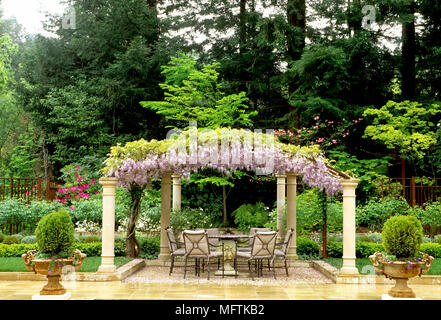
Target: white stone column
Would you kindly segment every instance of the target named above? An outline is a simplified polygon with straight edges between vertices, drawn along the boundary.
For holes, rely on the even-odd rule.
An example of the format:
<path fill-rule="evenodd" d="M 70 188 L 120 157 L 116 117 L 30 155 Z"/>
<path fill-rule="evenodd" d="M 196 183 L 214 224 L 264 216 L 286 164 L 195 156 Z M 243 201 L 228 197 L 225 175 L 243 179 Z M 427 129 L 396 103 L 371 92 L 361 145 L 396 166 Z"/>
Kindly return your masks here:
<path fill-rule="evenodd" d="M 170 253 L 167 236 L 165 229 L 170 226 L 170 220 L 171 198 L 171 173 L 165 173 L 162 175 L 161 190 L 161 223 L 160 246 L 160 253 L 158 259 L 161 260 L 170 260 Z"/>
<path fill-rule="evenodd" d="M 277 180 L 277 229 L 279 232 L 279 238 L 282 239 L 284 238 L 286 232 L 283 221 L 284 220 L 285 212 L 286 182 L 286 176 L 284 175 L 278 175 L 276 176 Z"/>
<path fill-rule="evenodd" d="M 298 260 L 296 241 L 296 204 L 297 182 L 297 174 L 290 172 L 286 172 L 287 182 L 287 229 L 293 228 L 294 232 L 288 249 L 287 258 L 289 260 Z"/>
<path fill-rule="evenodd" d="M 101 264 L 98 269 L 97 273 L 112 273 L 116 271 L 116 267 L 114 264 L 114 256 L 115 212 L 115 194 L 116 186 L 118 182 L 118 178 L 110 178 L 104 177 L 100 178 L 99 182 L 103 187 L 103 206 L 102 229 L 102 252 L 101 256 L 102 260 Z"/>
<path fill-rule="evenodd" d="M 359 181 L 358 179 L 342 179 L 341 182 L 343 189 L 343 264 L 340 270 L 340 275 L 358 275 L 359 273 L 356 264 L 356 250 L 355 246 L 356 242 L 356 227 L 355 220 L 356 198 L 355 190 Z"/>
<path fill-rule="evenodd" d="M 172 206 L 173 210 L 181 210 L 181 176 L 177 175 L 172 175 L 173 183 L 172 202 Z"/>

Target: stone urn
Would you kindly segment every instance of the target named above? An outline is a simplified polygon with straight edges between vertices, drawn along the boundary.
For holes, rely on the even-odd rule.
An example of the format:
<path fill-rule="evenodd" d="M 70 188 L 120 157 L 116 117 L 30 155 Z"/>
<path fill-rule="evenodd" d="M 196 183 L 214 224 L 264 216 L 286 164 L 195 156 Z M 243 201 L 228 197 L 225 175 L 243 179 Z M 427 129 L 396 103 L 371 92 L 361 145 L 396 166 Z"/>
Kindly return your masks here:
<path fill-rule="evenodd" d="M 402 261 L 388 261 L 382 252 L 377 252 L 369 257 L 377 274 L 383 275 L 387 278 L 395 280 L 395 286 L 390 289 L 388 293 L 391 297 L 398 298 L 415 298 L 416 296 L 412 289 L 407 284 L 409 279 L 423 274 L 429 271 L 430 265 L 434 258 L 426 253 L 421 253 L 422 258 L 417 261 L 406 260 Z"/>
<path fill-rule="evenodd" d="M 46 275 L 48 281 L 47 283 L 40 292 L 40 295 L 62 295 L 66 293 L 66 289 L 60 283 L 61 274 L 67 269 L 71 269 L 78 270 L 86 257 L 86 254 L 82 253 L 78 250 L 74 250 L 71 257 L 66 258 L 46 259 L 34 259 L 35 251 L 29 251 L 21 256 L 24 261 L 25 266 L 28 270 L 37 274 Z"/>

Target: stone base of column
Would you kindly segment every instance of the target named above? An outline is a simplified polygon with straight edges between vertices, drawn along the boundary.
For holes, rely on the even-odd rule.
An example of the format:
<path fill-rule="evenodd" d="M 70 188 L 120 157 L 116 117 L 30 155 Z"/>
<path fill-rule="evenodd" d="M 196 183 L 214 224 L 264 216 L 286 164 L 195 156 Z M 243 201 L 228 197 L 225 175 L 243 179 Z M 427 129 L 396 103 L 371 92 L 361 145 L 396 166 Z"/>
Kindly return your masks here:
<path fill-rule="evenodd" d="M 158 260 L 163 261 L 169 261 L 171 260 L 170 255 L 169 253 L 161 253 L 160 255 L 159 253 Z"/>
<path fill-rule="evenodd" d="M 117 269 L 115 265 L 102 265 L 100 266 L 99 267 L 97 273 L 112 273 L 116 272 Z"/>
<path fill-rule="evenodd" d="M 340 270 L 339 274 L 342 275 L 359 275 L 359 272 L 355 264 L 355 257 L 343 257 L 343 264 L 341 269 Z"/>

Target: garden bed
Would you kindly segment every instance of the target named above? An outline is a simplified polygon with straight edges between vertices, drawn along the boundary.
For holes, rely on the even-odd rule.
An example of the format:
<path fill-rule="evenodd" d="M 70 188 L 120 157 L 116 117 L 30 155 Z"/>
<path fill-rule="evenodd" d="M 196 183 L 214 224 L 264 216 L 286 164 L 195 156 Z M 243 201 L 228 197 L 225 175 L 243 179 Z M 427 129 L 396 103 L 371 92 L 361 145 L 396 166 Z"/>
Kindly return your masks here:
<path fill-rule="evenodd" d="M 24 263 L 22 258 L 16 257 L 0 257 L 0 272 L 29 272 L 25 267 Z M 101 264 L 101 257 L 97 256 L 91 256 L 93 257 L 88 257 L 83 261 L 83 265 L 81 267 L 77 272 L 97 272 L 98 268 Z M 133 258 L 123 257 L 115 257 L 114 262 L 116 267 L 118 268 L 133 260 Z"/>
<path fill-rule="evenodd" d="M 360 274 L 369 274 L 370 268 L 365 268 L 371 266 L 372 268 L 372 264 L 369 258 L 357 258 L 356 261 L 356 266 Z M 424 274 L 427 275 L 441 275 L 441 260 L 440 258 L 436 258 L 432 261 L 430 270 L 426 273 Z M 342 266 L 343 261 L 342 258 L 334 258 L 330 257 L 332 258 L 326 258 L 322 260 L 326 262 L 329 264 L 338 269 L 340 269 Z"/>

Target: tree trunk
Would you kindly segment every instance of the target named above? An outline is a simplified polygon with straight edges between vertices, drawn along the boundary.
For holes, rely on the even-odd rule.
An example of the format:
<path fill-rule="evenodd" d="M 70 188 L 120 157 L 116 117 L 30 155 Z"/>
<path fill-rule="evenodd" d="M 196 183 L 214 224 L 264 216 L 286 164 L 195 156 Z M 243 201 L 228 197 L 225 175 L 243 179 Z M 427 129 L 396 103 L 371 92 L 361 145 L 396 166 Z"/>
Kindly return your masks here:
<path fill-rule="evenodd" d="M 292 63 L 300 59 L 304 49 L 305 45 L 306 13 L 306 9 L 305 0 L 288 0 L 287 5 L 287 20 L 290 25 L 294 27 L 298 28 L 299 34 L 287 33 L 286 37 L 287 41 L 287 52 L 289 57 L 291 61 L 291 66 L 292 68 Z M 292 120 L 297 122 L 297 127 L 301 127 L 300 120 L 300 112 L 295 106 L 291 105 L 289 111 L 293 113 L 293 118 Z M 290 97 L 296 90 L 298 86 L 295 78 L 292 78 L 288 85 L 288 93 Z"/>
<path fill-rule="evenodd" d="M 323 218 L 322 237 L 322 254 L 323 258 L 327 258 L 327 195 L 324 193 L 323 192 L 321 196 L 322 198 L 322 208 Z"/>
<path fill-rule="evenodd" d="M 132 189 L 130 190 L 131 202 L 130 213 L 128 219 L 127 225 L 126 244 L 126 256 L 134 258 L 138 257 L 140 250 L 140 246 L 136 238 L 136 225 L 139 217 L 141 200 L 142 199 L 143 189 L 137 185 L 132 185 Z"/>
<path fill-rule="evenodd" d="M 223 211 L 223 223 L 226 227 L 227 221 L 227 214 L 226 201 L 227 197 L 226 192 L 226 187 L 224 184 L 222 187 L 222 193 Z"/>
<path fill-rule="evenodd" d="M 403 17 L 402 30 L 402 63 L 401 67 L 402 85 L 401 89 L 403 99 L 408 100 L 413 100 L 415 96 L 416 87 L 415 70 L 415 57 L 416 53 L 415 32 L 415 4 L 413 1 L 406 9 Z"/>

